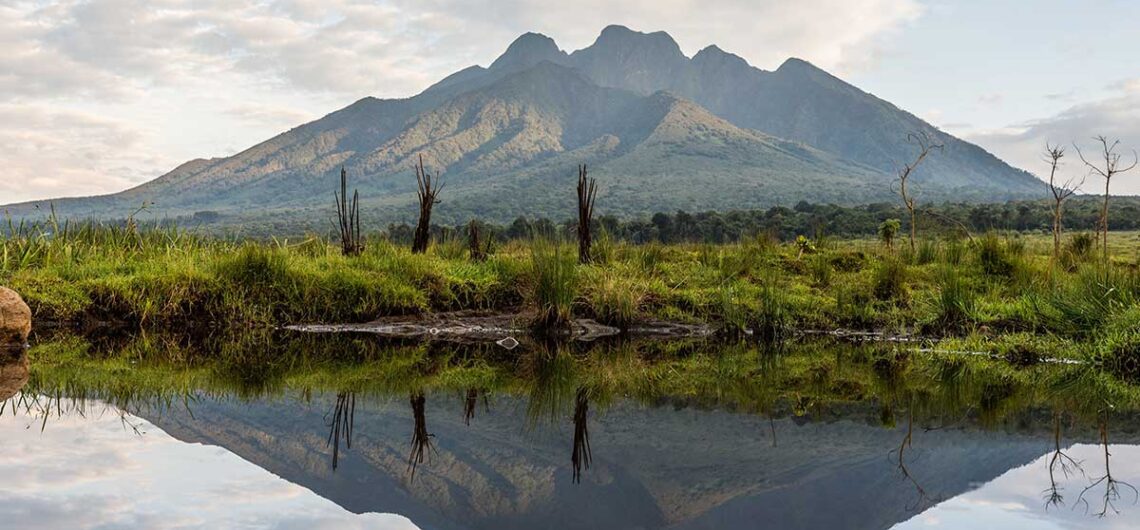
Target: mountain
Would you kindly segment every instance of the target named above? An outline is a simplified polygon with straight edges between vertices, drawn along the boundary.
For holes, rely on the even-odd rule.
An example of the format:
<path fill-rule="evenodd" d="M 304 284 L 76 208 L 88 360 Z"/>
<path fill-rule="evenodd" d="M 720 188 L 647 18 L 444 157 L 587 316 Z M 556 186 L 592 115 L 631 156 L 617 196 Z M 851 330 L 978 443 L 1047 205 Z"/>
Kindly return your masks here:
<path fill-rule="evenodd" d="M 847 204 L 894 199 L 890 184 L 896 166 L 913 158 L 916 147 L 905 142 L 908 133 L 922 130 L 944 146 L 913 177 L 922 200 L 1001 200 L 1039 196 L 1041 183 L 1026 172 L 1012 168 L 978 147 L 955 138 L 799 59 L 790 59 L 771 73 L 711 45 L 689 59 L 666 32 L 642 33 L 611 25 L 587 48 L 566 54 L 551 38 L 530 32 L 516 39 L 488 68 L 474 66 L 454 73 L 410 99 L 365 98 L 320 119 L 295 128 L 230 157 L 187 162 L 151 182 L 114 195 L 52 201 L 58 213 L 70 217 L 123 217 L 147 200 L 153 215 L 209 217 L 224 225 L 255 224 L 325 229 L 332 209 L 331 193 L 343 166 L 360 192 L 366 222 L 411 220 L 415 215 L 412 164 L 422 155 L 430 173 L 442 173 L 446 186 L 435 220 L 458 223 L 474 216 L 502 222 L 520 215 L 572 216 L 576 164 L 587 163 L 600 183 L 599 213 L 636 214 L 676 210 L 744 209 L 793 204 L 801 200 Z M 34 215 L 37 202 L 3 207 L 16 217 Z"/>

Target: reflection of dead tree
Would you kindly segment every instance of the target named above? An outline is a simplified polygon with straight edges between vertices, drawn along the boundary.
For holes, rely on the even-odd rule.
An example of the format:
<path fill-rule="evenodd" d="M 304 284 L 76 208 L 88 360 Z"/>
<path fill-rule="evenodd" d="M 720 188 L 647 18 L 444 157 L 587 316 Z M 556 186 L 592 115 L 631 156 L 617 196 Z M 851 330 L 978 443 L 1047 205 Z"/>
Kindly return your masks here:
<path fill-rule="evenodd" d="M 770 433 L 771 433 L 772 445 L 773 448 L 777 447 L 777 441 L 775 425 L 774 420 L 774 415 L 769 415 Z"/>
<path fill-rule="evenodd" d="M 1061 413 L 1055 412 L 1053 420 L 1054 450 L 1049 462 L 1050 487 L 1043 492 L 1046 502 L 1045 509 L 1051 506 L 1060 506 L 1064 505 L 1062 492 L 1055 478 L 1055 471 L 1059 468 L 1066 480 L 1077 471 L 1083 473 L 1079 463 L 1063 452 L 1061 448 Z"/>
<path fill-rule="evenodd" d="M 489 412 L 489 405 L 486 391 L 473 388 L 467 389 L 464 406 L 464 419 L 465 425 L 470 426 L 470 421 L 474 416 L 479 396 L 482 394 L 484 407 L 485 412 Z"/>
<path fill-rule="evenodd" d="M 332 446 L 333 451 L 332 458 L 332 467 L 334 471 L 338 468 L 340 442 L 343 437 L 347 449 L 351 449 L 351 439 L 354 422 L 355 400 L 355 392 L 342 392 L 337 394 L 336 401 L 329 424 L 329 435 L 326 442 L 326 447 Z"/>
<path fill-rule="evenodd" d="M 1083 503 L 1087 512 L 1090 504 L 1084 498 L 1084 494 L 1103 483 L 1105 487 L 1103 498 L 1102 510 L 1096 513 L 1097 517 L 1105 517 L 1110 509 L 1115 513 L 1120 513 L 1114 504 L 1122 498 L 1120 490 L 1121 485 L 1130 490 L 1134 493 L 1133 504 L 1140 500 L 1140 492 L 1129 483 L 1117 480 L 1112 475 L 1110 469 L 1110 459 L 1108 435 L 1108 412 L 1104 411 L 1099 423 L 1099 431 L 1100 441 L 1104 451 L 1105 474 L 1091 483 L 1081 493 L 1078 497 L 1077 504 Z"/>
<path fill-rule="evenodd" d="M 929 503 L 930 498 L 925 489 L 910 472 L 905 463 L 905 450 L 910 447 L 912 443 L 913 427 L 913 407 L 908 408 L 908 421 L 906 434 L 904 437 L 897 450 L 891 452 L 897 452 L 897 467 L 902 474 L 904 478 L 912 484 L 916 490 L 917 496 L 915 503 L 906 507 L 907 511 L 916 510 Z"/>
<path fill-rule="evenodd" d="M 408 465 L 410 476 L 409 480 L 413 480 L 418 464 L 423 463 L 429 451 L 434 450 L 431 444 L 431 439 L 434 435 L 428 432 L 426 427 L 425 404 L 425 398 L 421 391 L 410 395 L 410 402 L 413 410 L 414 428 L 411 443 L 411 452 Z"/>
<path fill-rule="evenodd" d="M 573 447 L 572 452 L 573 482 L 580 483 L 583 464 L 588 470 L 592 461 L 592 456 L 587 425 L 588 403 L 588 392 L 585 387 L 580 387 L 577 392 L 576 401 L 573 419 L 574 425 Z"/>

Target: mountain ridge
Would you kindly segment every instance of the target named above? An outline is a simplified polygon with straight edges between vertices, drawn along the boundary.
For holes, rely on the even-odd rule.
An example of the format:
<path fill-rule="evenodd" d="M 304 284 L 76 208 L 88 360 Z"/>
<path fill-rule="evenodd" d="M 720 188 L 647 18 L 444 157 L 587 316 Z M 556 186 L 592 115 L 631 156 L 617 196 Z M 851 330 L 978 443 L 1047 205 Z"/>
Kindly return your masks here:
<path fill-rule="evenodd" d="M 913 156 L 905 134 L 924 131 L 947 147 L 924 164 L 914 179 L 922 199 L 1003 200 L 1037 196 L 1041 181 L 1004 163 L 981 148 L 964 142 L 800 59 L 790 58 L 772 72 L 753 67 L 744 59 L 711 44 L 689 58 L 666 32 L 643 33 L 612 24 L 588 47 L 567 54 L 548 36 L 529 32 L 515 39 L 489 67 L 473 66 L 453 73 L 414 96 L 402 99 L 365 98 L 228 157 L 192 160 L 151 181 L 117 194 L 55 201 L 55 205 L 65 217 L 123 217 L 144 201 L 152 201 L 154 214 L 185 217 L 200 211 L 221 211 L 226 222 L 287 216 L 306 220 L 309 229 L 321 229 L 329 206 L 313 199 L 330 194 L 341 167 L 346 167 L 373 221 L 399 221 L 414 216 L 411 165 L 422 154 L 432 173 L 442 173 L 449 188 L 437 215 L 442 222 L 459 222 L 472 215 L 500 222 L 516 216 L 559 215 L 572 212 L 569 170 L 588 162 L 604 186 L 599 205 L 602 212 L 633 215 L 661 210 L 755 208 L 805 201 L 847 204 L 891 199 L 893 168 Z M 37 201 L 5 207 L 14 216 L 31 215 Z M 526 198 L 511 204 L 504 193 Z"/>

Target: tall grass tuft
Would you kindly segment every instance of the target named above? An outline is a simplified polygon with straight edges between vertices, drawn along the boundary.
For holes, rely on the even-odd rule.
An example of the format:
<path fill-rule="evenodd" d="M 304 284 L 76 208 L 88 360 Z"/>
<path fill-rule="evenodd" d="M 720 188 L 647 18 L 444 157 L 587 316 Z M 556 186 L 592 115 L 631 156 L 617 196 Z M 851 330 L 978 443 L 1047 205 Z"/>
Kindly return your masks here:
<path fill-rule="evenodd" d="M 836 299 L 835 318 L 838 324 L 850 327 L 859 328 L 870 327 L 875 321 L 876 314 L 873 305 L 873 299 L 867 286 L 861 283 L 851 283 L 836 287 Z"/>
<path fill-rule="evenodd" d="M 576 258 L 564 245 L 541 238 L 536 238 L 530 245 L 533 283 L 530 299 L 537 311 L 533 325 L 539 329 L 556 329 L 568 326 L 572 317 L 572 306 L 577 293 L 578 277 Z"/>
<path fill-rule="evenodd" d="M 718 307 L 717 314 L 721 321 L 720 333 L 729 338 L 738 339 L 742 337 L 748 324 L 748 315 L 742 302 L 742 289 L 733 281 L 727 281 L 715 290 L 716 303 Z"/>
<path fill-rule="evenodd" d="M 921 242 L 917 250 L 915 261 L 917 265 L 924 265 L 935 262 L 938 257 L 938 245 L 935 240 L 927 239 Z"/>
<path fill-rule="evenodd" d="M 1012 278 L 1016 267 L 1009 251 L 998 236 L 991 232 L 981 237 L 976 243 L 978 260 L 983 272 L 991 276 L 1007 278 Z"/>
<path fill-rule="evenodd" d="M 230 257 L 221 259 L 217 262 L 216 271 L 219 276 L 233 285 L 256 290 L 266 290 L 278 286 L 289 279 L 289 270 L 288 257 L 284 250 L 254 243 L 248 243 L 239 247 Z"/>
<path fill-rule="evenodd" d="M 958 332 L 966 330 L 976 322 L 978 311 L 977 296 L 961 273 L 957 268 L 947 266 L 940 269 L 937 276 L 938 291 L 933 301 L 935 309 L 935 318 L 929 327 L 941 332 Z"/>
<path fill-rule="evenodd" d="M 813 256 L 808 261 L 808 270 L 814 285 L 818 288 L 826 288 L 831 285 L 833 268 L 832 259 L 827 256 L 821 254 Z"/>
<path fill-rule="evenodd" d="M 1093 236 L 1087 233 L 1075 233 L 1069 237 L 1064 246 L 1059 257 L 1060 266 L 1069 272 L 1074 271 L 1083 263 L 1087 263 L 1092 254 L 1092 250 L 1095 243 Z"/>
<path fill-rule="evenodd" d="M 1056 285 L 1045 301 L 1037 303 L 1038 317 L 1053 331 L 1075 336 L 1090 336 L 1104 328 L 1116 316 L 1140 303 L 1140 276 L 1135 272 L 1121 270 L 1097 264 L 1083 266 L 1077 273 Z"/>
<path fill-rule="evenodd" d="M 888 256 L 883 259 L 873 272 L 873 293 L 877 299 L 885 301 L 894 300 L 905 300 L 908 294 L 906 284 L 908 273 L 908 269 L 904 260 Z"/>
<path fill-rule="evenodd" d="M 754 337 L 763 342 L 772 343 L 780 341 L 787 337 L 792 328 L 792 313 L 789 298 L 785 290 L 772 281 L 764 281 L 761 286 L 758 297 L 758 304 L 752 325 Z"/>
<path fill-rule="evenodd" d="M 956 266 L 961 264 L 965 259 L 967 248 L 965 244 L 960 239 L 951 239 L 941 246 L 939 257 L 941 262 L 947 265 L 952 265 Z"/>
<path fill-rule="evenodd" d="M 646 296 L 646 285 L 628 272 L 607 267 L 593 267 L 587 278 L 585 288 L 587 301 L 594 316 L 601 323 L 627 330 L 635 321 L 639 315 L 640 307 Z"/>

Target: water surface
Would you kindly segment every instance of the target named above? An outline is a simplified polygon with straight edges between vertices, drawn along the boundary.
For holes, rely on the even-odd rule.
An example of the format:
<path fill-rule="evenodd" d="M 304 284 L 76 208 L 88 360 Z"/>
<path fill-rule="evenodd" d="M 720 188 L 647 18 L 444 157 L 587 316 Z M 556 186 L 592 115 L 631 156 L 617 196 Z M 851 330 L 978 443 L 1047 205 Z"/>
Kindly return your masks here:
<path fill-rule="evenodd" d="M 723 385 L 712 389 L 694 374 L 683 395 L 650 392 L 675 382 L 631 385 L 645 367 L 612 360 L 613 352 L 586 351 L 534 365 L 515 359 L 498 361 L 416 345 L 414 351 L 383 350 L 374 361 L 352 360 L 351 372 L 290 360 L 303 374 L 285 368 L 259 375 L 240 363 L 151 363 L 153 354 L 84 351 L 82 375 L 56 361 L 76 355 L 32 351 L 29 380 L 0 414 L 0 496 L 0 526 L 15 528 L 410 528 L 441 529 L 584 528 L 801 528 L 805 529 L 1030 528 L 1140 528 L 1140 511 L 1132 484 L 1140 484 L 1140 417 L 1127 410 L 1081 409 L 1061 394 L 1016 381 L 1000 368 L 972 367 L 969 377 L 948 378 L 945 364 L 936 364 L 937 386 L 919 376 L 927 368 L 910 359 L 904 382 L 873 355 L 865 359 L 837 344 L 764 362 L 751 350 L 714 351 L 711 345 L 668 354 L 683 364 L 708 353 L 713 359 L 690 370 L 714 369 Z M 106 384 L 99 367 L 133 384 L 129 389 Z M 665 363 L 661 353 L 638 352 L 639 362 Z M 393 377 L 393 365 L 418 367 Z M 149 374 L 144 382 L 124 373 Z"/>

